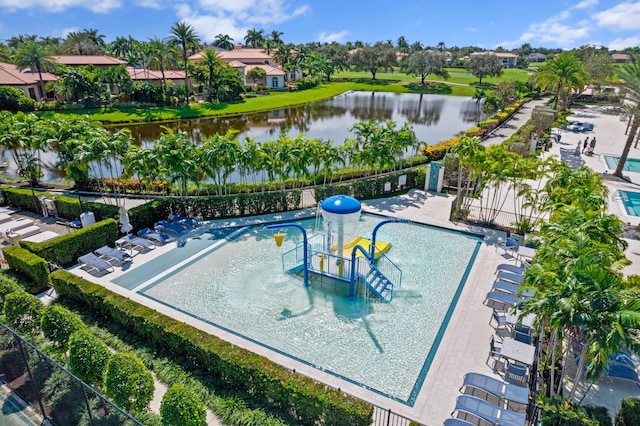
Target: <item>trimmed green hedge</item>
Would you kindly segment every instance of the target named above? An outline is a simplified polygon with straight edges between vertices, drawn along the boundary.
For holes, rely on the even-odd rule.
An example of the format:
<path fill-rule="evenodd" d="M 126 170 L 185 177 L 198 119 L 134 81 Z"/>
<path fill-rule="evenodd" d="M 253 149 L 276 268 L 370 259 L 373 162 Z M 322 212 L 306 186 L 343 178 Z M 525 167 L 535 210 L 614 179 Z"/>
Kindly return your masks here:
<path fill-rule="evenodd" d="M 334 184 L 323 186 L 319 186 L 314 189 L 315 200 L 319 201 L 331 196 L 339 194 L 343 194 L 351 196 L 357 199 L 369 199 L 381 196 L 387 196 L 391 193 L 396 192 L 402 189 L 398 184 L 398 179 L 402 174 L 407 176 L 405 188 L 424 187 L 426 167 L 418 167 L 413 169 L 386 175 L 351 181 L 339 184 Z M 391 186 L 390 191 L 385 191 L 385 184 L 390 182 Z"/>
<path fill-rule="evenodd" d="M 290 190 L 288 191 L 277 191 L 261 193 L 237 194 L 222 196 L 193 197 L 183 198 L 170 197 L 157 199 L 128 210 L 130 222 L 134 229 L 140 229 L 154 226 L 155 222 L 162 220 L 173 214 L 177 214 L 185 216 L 201 216 L 205 219 L 215 219 L 242 216 L 247 216 L 296 210 L 300 208 L 302 190 Z"/>
<path fill-rule="evenodd" d="M 58 194 L 51 194 L 44 191 L 19 188 L 7 187 L 1 187 L 2 195 L 5 203 L 18 208 L 38 214 L 42 213 L 39 200 L 36 198 L 42 196 L 49 198 L 55 198 L 56 205 L 59 217 L 71 220 L 77 220 L 80 216 L 81 210 L 79 201 L 77 197 L 71 197 Z M 109 218 L 117 218 L 119 213 L 117 206 L 93 202 L 88 202 L 82 201 L 82 209 L 85 211 L 92 211 L 97 221 L 103 220 Z"/>
<path fill-rule="evenodd" d="M 6 260 L 11 269 L 12 269 L 27 279 L 25 283 L 25 290 L 30 293 L 36 294 L 46 289 L 49 285 L 49 267 L 46 260 L 19 246 L 11 246 L 4 249 L 3 253 Z"/>
<path fill-rule="evenodd" d="M 637 426 L 640 422 L 640 400 L 635 398 L 630 397 L 626 397 L 621 400 L 621 405 L 615 419 L 615 426 Z"/>
<path fill-rule="evenodd" d="M 63 270 L 56 270 L 51 276 L 53 285 L 59 295 L 84 303 L 97 313 L 117 322 L 121 326 L 138 335 L 141 339 L 152 342 L 155 346 L 171 351 L 175 359 L 180 360 L 204 375 L 213 375 L 230 389 L 243 391 L 255 398 L 259 404 L 276 407 L 299 419 L 302 425 L 370 425 L 373 408 L 370 404 L 332 389 L 287 369 L 265 358 L 155 311 Z"/>
<path fill-rule="evenodd" d="M 78 257 L 88 253 L 104 245 L 110 245 L 118 238 L 118 229 L 117 222 L 113 219 L 107 219 L 89 226 L 44 242 L 34 242 L 20 241 L 22 247 L 52 263 L 65 267 L 70 266 L 76 263 Z"/>

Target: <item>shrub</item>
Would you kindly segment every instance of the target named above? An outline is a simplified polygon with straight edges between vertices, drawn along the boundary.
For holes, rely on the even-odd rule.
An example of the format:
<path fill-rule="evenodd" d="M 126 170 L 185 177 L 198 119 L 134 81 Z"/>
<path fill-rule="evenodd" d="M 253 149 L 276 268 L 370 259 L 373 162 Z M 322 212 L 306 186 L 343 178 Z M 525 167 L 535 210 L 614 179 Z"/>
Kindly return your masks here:
<path fill-rule="evenodd" d="M 206 413 L 204 405 L 195 392 L 182 384 L 176 383 L 170 387 L 164 395 L 161 404 L 160 411 L 163 425 L 170 426 L 206 426 Z"/>
<path fill-rule="evenodd" d="M 598 422 L 588 417 L 587 413 L 569 401 L 559 397 L 557 398 L 547 399 L 544 403 L 541 417 L 542 423 L 546 426 L 598 426 Z"/>
<path fill-rule="evenodd" d="M 29 251 L 18 246 L 11 246 L 4 249 L 3 253 L 6 260 L 11 269 L 12 269 L 27 280 L 24 284 L 26 291 L 33 294 L 37 294 L 49 286 L 49 266 L 45 259 L 34 254 Z"/>
<path fill-rule="evenodd" d="M 612 426 L 612 420 L 606 407 L 602 406 L 585 405 L 581 407 L 587 414 L 590 418 L 597 421 L 600 426 Z"/>
<path fill-rule="evenodd" d="M 322 186 L 318 186 L 314 188 L 314 195 L 316 200 L 322 200 L 332 195 L 343 194 L 352 196 L 358 199 L 368 199 L 394 192 L 401 189 L 398 184 L 400 175 L 406 175 L 406 183 L 405 187 L 410 188 L 423 186 L 425 175 L 425 167 L 418 167 L 413 169 L 392 174 L 361 179 L 339 184 L 334 184 Z M 390 183 L 390 190 L 385 192 L 385 184 Z"/>
<path fill-rule="evenodd" d="M 621 400 L 621 405 L 615 419 L 615 426 L 635 426 L 640 425 L 640 399 L 630 397 L 626 397 Z"/>
<path fill-rule="evenodd" d="M 118 232 L 117 222 L 113 219 L 107 219 L 94 224 L 71 233 L 63 235 L 52 240 L 37 243 L 21 241 L 21 246 L 52 263 L 66 267 L 76 263 L 78 257 L 90 252 L 102 246 L 112 244 L 117 238 Z"/>
<path fill-rule="evenodd" d="M 19 291 L 24 291 L 24 289 L 14 280 L 8 276 L 4 272 L 0 272 L 0 311 L 4 310 L 4 305 L 7 295 Z"/>
<path fill-rule="evenodd" d="M 154 383 L 152 374 L 144 365 L 140 359 L 134 355 L 129 353 L 118 353 L 111 356 L 108 362 L 105 370 L 104 387 L 106 396 L 112 399 L 115 404 L 127 411 L 132 412 L 141 412 L 145 410 L 153 397 L 154 387 Z"/>
<path fill-rule="evenodd" d="M 19 89 L 7 86 L 0 86 L 0 110 L 5 110 L 14 112 L 21 111 L 33 111 L 35 108 L 35 101 L 27 96 Z"/>
<path fill-rule="evenodd" d="M 110 357 L 111 353 L 107 345 L 94 336 L 88 329 L 80 329 L 69 336 L 69 367 L 71 371 L 86 383 L 91 385 L 103 382 L 105 368 Z"/>
<path fill-rule="evenodd" d="M 38 298 L 23 291 L 19 291 L 8 294 L 5 299 L 4 312 L 7 321 L 10 326 L 20 334 L 27 334 L 32 337 L 39 329 L 44 306 Z"/>
<path fill-rule="evenodd" d="M 45 310 L 41 320 L 41 329 L 45 337 L 49 339 L 56 347 L 60 348 L 67 349 L 70 336 L 75 332 L 87 328 L 78 316 L 64 307 L 57 305 L 49 305 Z"/>
<path fill-rule="evenodd" d="M 444 158 L 448 151 L 449 151 L 450 147 L 460 142 L 461 138 L 460 136 L 456 136 L 440 143 L 441 144 L 425 146 L 422 150 L 422 154 L 427 157 L 428 161 L 438 161 Z"/>

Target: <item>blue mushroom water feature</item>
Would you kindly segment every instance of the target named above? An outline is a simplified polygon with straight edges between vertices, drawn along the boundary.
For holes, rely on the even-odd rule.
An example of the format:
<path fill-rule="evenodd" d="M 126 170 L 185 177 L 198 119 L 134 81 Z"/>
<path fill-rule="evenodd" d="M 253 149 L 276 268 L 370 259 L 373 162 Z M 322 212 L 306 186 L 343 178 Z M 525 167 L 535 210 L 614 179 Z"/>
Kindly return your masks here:
<path fill-rule="evenodd" d="M 324 220 L 325 225 L 327 248 L 335 253 L 338 257 L 344 257 L 345 239 L 345 235 L 353 238 L 357 235 L 357 231 L 361 210 L 361 203 L 354 198 L 346 195 L 336 195 L 327 198 L 320 203 L 321 207 L 321 214 Z"/>

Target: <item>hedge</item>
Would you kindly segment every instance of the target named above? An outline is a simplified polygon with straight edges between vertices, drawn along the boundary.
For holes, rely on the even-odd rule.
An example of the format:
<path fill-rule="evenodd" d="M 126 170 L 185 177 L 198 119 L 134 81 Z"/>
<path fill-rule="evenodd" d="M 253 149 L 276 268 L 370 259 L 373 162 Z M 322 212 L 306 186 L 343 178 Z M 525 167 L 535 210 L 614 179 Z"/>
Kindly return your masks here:
<path fill-rule="evenodd" d="M 6 275 L 6 274 L 3 270 L 0 274 L 0 313 L 4 308 L 4 302 L 7 295 L 16 291 L 21 291 L 25 290 L 12 278 Z"/>
<path fill-rule="evenodd" d="M 630 397 L 626 397 L 621 400 L 621 405 L 615 419 L 615 426 L 636 426 L 640 424 L 640 400 L 635 398 Z"/>
<path fill-rule="evenodd" d="M 418 167 L 413 169 L 386 175 L 356 180 L 338 184 L 333 184 L 314 188 L 314 195 L 316 200 L 322 200 L 330 196 L 340 194 L 349 195 L 357 199 L 368 199 L 386 195 L 402 189 L 398 184 L 399 176 L 406 175 L 406 183 L 405 188 L 424 187 L 426 169 L 423 167 Z M 385 191 L 385 184 L 390 183 L 390 190 Z"/>
<path fill-rule="evenodd" d="M 4 256 L 10 268 L 26 278 L 25 286 L 25 290 L 32 294 L 36 294 L 46 289 L 49 285 L 49 266 L 46 260 L 19 246 L 10 246 L 3 250 Z"/>
<path fill-rule="evenodd" d="M 113 219 L 107 219 L 89 226 L 44 242 L 33 242 L 21 241 L 19 245 L 38 256 L 42 257 L 49 262 L 65 267 L 71 266 L 77 262 L 77 258 L 94 250 L 102 246 L 111 244 L 118 238 L 118 229 L 117 222 Z"/>
<path fill-rule="evenodd" d="M 53 285 L 59 295 L 85 304 L 97 313 L 115 322 L 125 329 L 138 335 L 140 339 L 150 342 L 156 347 L 171 352 L 174 359 L 180 360 L 192 369 L 196 369 L 198 374 L 215 376 L 226 387 L 235 391 L 240 390 L 252 396 L 259 404 L 281 409 L 298 419 L 302 425 L 370 425 L 373 409 L 370 404 L 344 394 L 296 373 L 267 359 L 144 306 L 63 270 L 56 270 L 51 276 Z"/>
<path fill-rule="evenodd" d="M 172 197 L 160 198 L 130 209 L 129 214 L 130 222 L 134 229 L 140 229 L 154 226 L 155 222 L 162 220 L 173 214 L 177 214 L 185 216 L 201 216 L 205 219 L 216 219 L 241 216 L 249 216 L 270 213 L 275 213 L 300 209 L 302 190 L 290 190 L 288 191 L 277 191 L 261 193 L 239 194 L 220 196 L 193 197 L 181 198 Z"/>
<path fill-rule="evenodd" d="M 42 214 L 40 203 L 37 197 L 43 196 L 49 198 L 54 198 L 59 217 L 71 220 L 76 220 L 80 217 L 81 211 L 80 202 L 77 197 L 71 197 L 58 194 L 52 194 L 36 189 L 32 190 L 30 189 L 7 187 L 0 187 L 0 190 L 5 203 L 23 210 L 32 212 L 38 214 Z M 82 201 L 82 211 L 89 211 L 93 212 L 97 221 L 103 220 L 109 218 L 115 218 L 119 215 L 118 206 L 93 202 Z"/>

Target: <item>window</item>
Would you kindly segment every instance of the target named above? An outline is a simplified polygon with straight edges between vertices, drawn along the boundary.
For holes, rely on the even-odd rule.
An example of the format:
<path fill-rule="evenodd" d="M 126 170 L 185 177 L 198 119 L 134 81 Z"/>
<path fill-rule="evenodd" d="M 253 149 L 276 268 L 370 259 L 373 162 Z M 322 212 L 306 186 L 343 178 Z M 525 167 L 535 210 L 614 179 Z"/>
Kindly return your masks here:
<path fill-rule="evenodd" d="M 277 77 L 273 77 L 272 80 L 272 85 L 271 83 L 272 88 L 276 88 L 279 87 L 278 79 Z"/>

